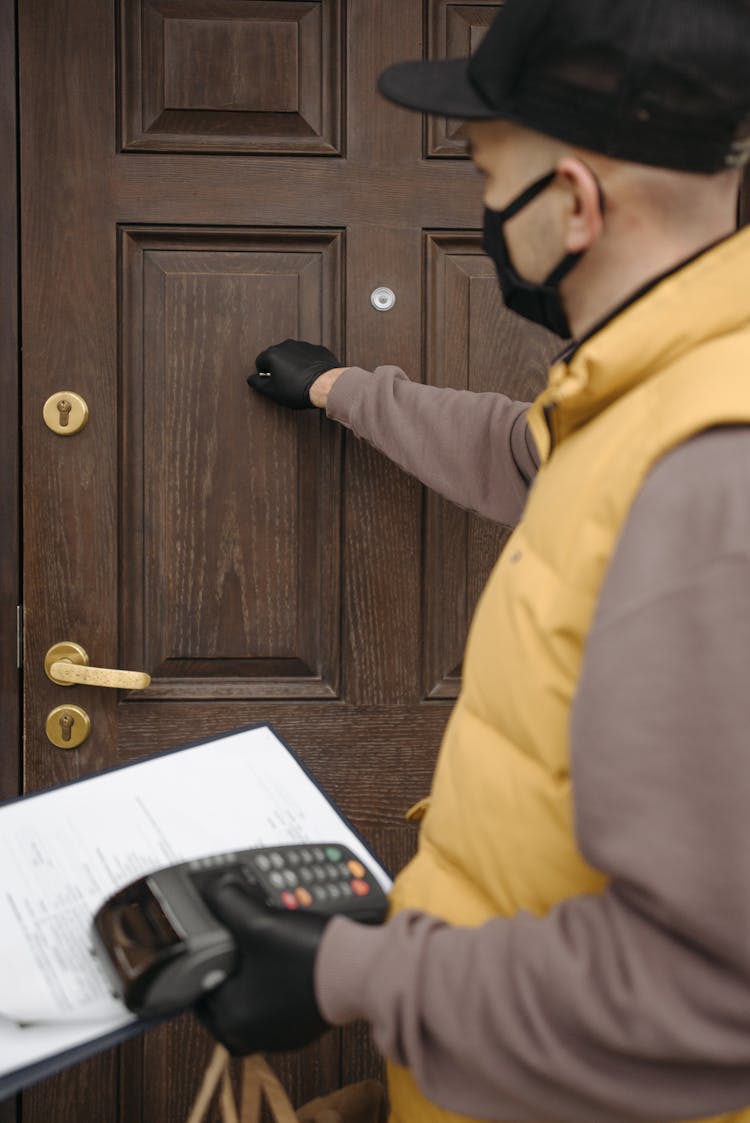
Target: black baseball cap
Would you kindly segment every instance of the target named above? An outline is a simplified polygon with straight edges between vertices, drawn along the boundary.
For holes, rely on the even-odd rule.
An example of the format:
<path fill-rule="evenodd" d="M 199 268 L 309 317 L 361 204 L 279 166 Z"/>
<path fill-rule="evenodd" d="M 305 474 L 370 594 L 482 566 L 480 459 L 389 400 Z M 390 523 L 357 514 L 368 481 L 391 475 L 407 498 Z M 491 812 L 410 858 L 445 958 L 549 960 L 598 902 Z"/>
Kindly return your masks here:
<path fill-rule="evenodd" d="M 590 150 L 621 159 L 660 167 L 706 173 L 741 166 L 750 160 L 750 0 L 507 0 L 476 50 L 469 59 L 403 62 L 389 68 L 380 76 L 379 89 L 386 98 L 404 107 L 465 120 L 505 119 Z"/>

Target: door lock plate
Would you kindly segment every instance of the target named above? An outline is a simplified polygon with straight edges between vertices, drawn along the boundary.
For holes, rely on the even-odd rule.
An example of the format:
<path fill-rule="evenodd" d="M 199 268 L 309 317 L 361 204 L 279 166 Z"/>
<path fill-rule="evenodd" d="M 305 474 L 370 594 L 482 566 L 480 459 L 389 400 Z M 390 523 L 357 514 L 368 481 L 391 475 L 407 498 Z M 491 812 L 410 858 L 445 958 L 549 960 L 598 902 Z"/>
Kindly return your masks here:
<path fill-rule="evenodd" d="M 88 737 L 91 729 L 91 721 L 87 712 L 79 706 L 73 705 L 56 706 L 48 715 L 45 726 L 46 734 L 50 742 L 58 748 L 71 749 L 79 747 Z"/>
<path fill-rule="evenodd" d="M 43 406 L 43 417 L 47 427 L 59 436 L 72 436 L 84 428 L 88 420 L 89 412 L 87 402 L 78 394 L 71 391 L 59 391 L 49 397 Z"/>

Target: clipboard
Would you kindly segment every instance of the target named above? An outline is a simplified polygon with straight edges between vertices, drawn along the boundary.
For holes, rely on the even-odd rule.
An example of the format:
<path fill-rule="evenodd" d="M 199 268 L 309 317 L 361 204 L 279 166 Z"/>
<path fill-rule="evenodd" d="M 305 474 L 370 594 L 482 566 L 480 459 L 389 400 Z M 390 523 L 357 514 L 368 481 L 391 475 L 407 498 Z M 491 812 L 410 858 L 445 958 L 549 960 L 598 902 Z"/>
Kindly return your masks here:
<path fill-rule="evenodd" d="M 0 1019 L 0 1100 L 145 1031 L 158 1022 L 137 1020 L 107 993 L 96 995 L 98 970 L 85 960 L 82 948 L 93 912 L 114 889 L 154 869 L 211 853 L 294 842 L 338 841 L 359 852 L 387 893 L 392 878 L 379 859 L 272 725 L 258 723 L 123 764 L 76 781 L 0 803 L 0 853 L 7 870 L 0 880 L 0 930 L 4 962 L 0 962 L 0 1012 L 10 1016 Z"/>

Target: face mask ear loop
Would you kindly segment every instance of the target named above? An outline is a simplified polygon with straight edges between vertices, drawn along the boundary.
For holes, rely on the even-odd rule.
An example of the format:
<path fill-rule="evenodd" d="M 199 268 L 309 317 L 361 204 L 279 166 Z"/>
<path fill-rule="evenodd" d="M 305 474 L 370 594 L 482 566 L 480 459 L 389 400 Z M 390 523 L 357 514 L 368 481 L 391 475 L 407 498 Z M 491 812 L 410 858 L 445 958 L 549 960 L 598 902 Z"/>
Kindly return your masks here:
<path fill-rule="evenodd" d="M 597 176 L 593 173 L 597 186 L 599 198 L 600 211 L 603 221 L 605 217 L 607 209 L 607 201 L 601 184 Z"/>
<path fill-rule="evenodd" d="M 544 282 L 545 286 L 557 287 L 559 283 L 572 269 L 582 257 L 585 251 L 582 251 L 574 253 L 568 254 L 549 275 Z"/>
<path fill-rule="evenodd" d="M 579 251 L 579 252 L 568 254 L 563 259 L 545 280 L 544 284 L 556 287 L 559 283 L 572 269 L 583 256 L 586 251 Z M 603 189 L 598 178 L 591 168 L 588 168 L 592 175 L 596 183 L 598 192 L 600 212 L 603 220 L 605 215 L 607 206 Z"/>
<path fill-rule="evenodd" d="M 532 184 L 505 209 L 496 213 L 499 221 L 503 224 L 513 217 L 538 195 L 548 187 L 557 176 L 557 171 L 554 170 Z"/>
<path fill-rule="evenodd" d="M 597 187 L 600 211 L 602 219 L 605 217 L 607 209 L 607 200 L 601 183 L 598 177 L 592 168 L 584 161 L 582 161 L 593 178 Z"/>

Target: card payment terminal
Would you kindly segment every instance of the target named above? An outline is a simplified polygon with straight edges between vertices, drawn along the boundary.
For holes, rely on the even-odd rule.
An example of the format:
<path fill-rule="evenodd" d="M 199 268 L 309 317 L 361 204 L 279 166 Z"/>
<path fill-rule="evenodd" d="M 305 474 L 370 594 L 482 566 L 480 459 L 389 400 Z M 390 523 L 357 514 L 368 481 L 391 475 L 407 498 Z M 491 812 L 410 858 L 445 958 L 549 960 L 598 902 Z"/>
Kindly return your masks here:
<path fill-rule="evenodd" d="M 124 887 L 105 902 L 93 919 L 94 944 L 110 974 L 116 992 L 130 1010 L 145 1018 L 185 1009 L 205 993 L 220 985 L 237 966 L 237 950 L 233 936 L 215 917 L 202 896 L 206 885 L 230 872 L 240 877 L 251 893 L 269 907 L 328 915 L 343 914 L 364 923 L 380 923 L 386 918 L 387 898 L 377 880 L 358 857 L 341 844 L 321 843 L 260 848 L 205 857 L 156 871 Z"/>

